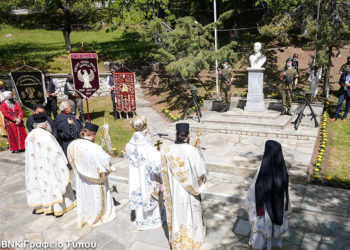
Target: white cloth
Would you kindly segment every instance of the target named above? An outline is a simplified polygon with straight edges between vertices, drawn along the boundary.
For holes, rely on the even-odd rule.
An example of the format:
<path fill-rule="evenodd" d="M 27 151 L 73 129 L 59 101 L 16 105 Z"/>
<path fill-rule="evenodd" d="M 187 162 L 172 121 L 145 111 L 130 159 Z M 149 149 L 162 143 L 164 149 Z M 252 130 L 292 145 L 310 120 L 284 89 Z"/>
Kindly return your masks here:
<path fill-rule="evenodd" d="M 103 126 L 101 136 L 101 147 L 102 147 L 106 146 L 108 153 L 112 154 L 113 152 L 111 141 L 111 139 L 109 133 L 109 124 L 107 123 L 106 122 Z"/>
<path fill-rule="evenodd" d="M 74 195 L 70 185 L 70 174 L 67 165 L 67 160 L 63 151 L 59 144 L 51 133 L 41 128 L 34 128 L 28 135 L 25 141 L 25 172 L 27 199 L 28 205 L 36 208 L 36 212 L 54 213 L 56 216 L 61 215 L 73 208 L 76 204 Z"/>
<path fill-rule="evenodd" d="M 61 91 L 61 89 L 59 83 L 56 79 L 52 79 L 53 83 L 55 87 L 55 92 L 57 96 Z"/>
<path fill-rule="evenodd" d="M 322 67 L 319 67 L 315 75 L 315 70 L 311 69 L 309 75 L 308 80 L 310 83 L 310 90 L 313 94 L 313 97 L 316 97 L 318 92 L 318 86 L 320 79 L 321 81 L 322 75 Z"/>
<path fill-rule="evenodd" d="M 7 99 L 8 96 L 12 94 L 12 92 L 10 91 L 4 91 L 2 94 L 2 98 L 1 102 Z"/>
<path fill-rule="evenodd" d="M 163 194 L 165 202 L 167 220 L 169 235 L 169 242 L 173 250 L 192 249 L 200 249 L 204 242 L 205 236 L 205 228 L 203 224 L 201 206 L 201 201 L 200 194 L 205 190 L 205 184 L 209 171 L 200 150 L 188 144 L 175 144 L 164 148 L 162 152 L 161 161 L 161 170 L 163 185 Z"/>
<path fill-rule="evenodd" d="M 282 248 L 282 242 L 281 235 L 288 230 L 288 213 L 291 209 L 290 208 L 290 203 L 288 203 L 288 211 L 285 211 L 283 217 L 283 224 L 280 226 L 272 223 L 267 211 L 266 207 L 264 207 L 265 215 L 263 216 L 257 216 L 256 211 L 255 185 L 260 169 L 259 167 L 252 183 L 250 186 L 247 196 L 244 202 L 244 206 L 248 214 L 249 218 L 249 222 L 251 226 L 251 233 L 249 243 L 253 249 L 262 249 L 263 247 L 267 247 L 267 250 L 271 250 L 271 246 L 276 246 Z M 286 202 L 286 196 L 285 199 Z"/>
<path fill-rule="evenodd" d="M 160 185 L 155 181 L 154 172 L 159 173 L 160 171 L 160 154 L 152 144 L 151 139 L 148 134 L 148 130 L 141 132 L 135 132 L 127 145 L 126 145 L 125 150 L 126 156 L 130 164 L 129 173 L 129 202 L 131 210 L 136 210 L 136 222 L 138 230 L 144 230 L 161 227 L 161 222 L 159 206 L 158 204 L 159 196 L 158 196 Z"/>
<path fill-rule="evenodd" d="M 78 215 L 78 228 L 81 228 L 85 225 L 89 225 L 93 227 L 106 223 L 114 219 L 116 215 L 113 200 L 108 183 L 108 175 L 111 170 L 110 156 L 98 145 L 86 139 L 77 139 L 69 144 L 67 151 L 67 155 L 69 162 L 73 168 L 76 176 L 77 211 Z"/>

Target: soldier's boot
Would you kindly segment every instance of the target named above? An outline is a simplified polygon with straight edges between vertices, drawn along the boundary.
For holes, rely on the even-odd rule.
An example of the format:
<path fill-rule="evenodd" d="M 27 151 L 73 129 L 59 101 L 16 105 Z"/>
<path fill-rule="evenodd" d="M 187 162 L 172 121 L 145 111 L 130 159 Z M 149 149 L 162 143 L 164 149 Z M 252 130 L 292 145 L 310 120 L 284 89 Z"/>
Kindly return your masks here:
<path fill-rule="evenodd" d="M 287 109 L 286 108 L 282 108 L 282 110 L 280 114 L 281 115 L 285 115 L 287 111 Z"/>
<path fill-rule="evenodd" d="M 230 109 L 230 103 L 227 103 L 226 106 L 227 107 L 226 111 L 229 111 Z"/>
<path fill-rule="evenodd" d="M 221 112 L 225 112 L 229 109 L 227 109 L 227 104 L 224 104 L 224 106 L 222 110 L 221 111 Z"/>
<path fill-rule="evenodd" d="M 292 116 L 291 109 L 292 108 L 288 108 L 286 112 L 287 115 Z"/>

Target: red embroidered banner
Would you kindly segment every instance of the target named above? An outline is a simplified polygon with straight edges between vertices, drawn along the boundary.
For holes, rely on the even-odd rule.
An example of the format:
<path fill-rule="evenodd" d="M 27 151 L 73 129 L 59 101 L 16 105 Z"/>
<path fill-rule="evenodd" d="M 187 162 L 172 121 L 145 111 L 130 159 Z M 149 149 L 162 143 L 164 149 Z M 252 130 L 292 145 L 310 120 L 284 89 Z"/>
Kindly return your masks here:
<path fill-rule="evenodd" d="M 71 52 L 70 56 L 71 60 L 72 69 L 74 85 L 76 90 L 77 90 L 87 97 L 91 97 L 99 88 L 99 78 L 97 58 L 97 53 L 93 52 Z"/>
<path fill-rule="evenodd" d="M 136 108 L 135 87 L 135 77 L 133 72 L 115 72 L 114 74 L 115 92 L 116 108 L 118 112 L 136 112 Z"/>

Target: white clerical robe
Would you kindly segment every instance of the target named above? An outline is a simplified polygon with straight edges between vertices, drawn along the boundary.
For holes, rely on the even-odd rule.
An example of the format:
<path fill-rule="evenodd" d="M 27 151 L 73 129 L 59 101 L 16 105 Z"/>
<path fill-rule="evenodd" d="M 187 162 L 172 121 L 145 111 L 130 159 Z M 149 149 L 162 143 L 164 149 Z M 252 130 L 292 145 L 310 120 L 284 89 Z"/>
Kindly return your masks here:
<path fill-rule="evenodd" d="M 67 165 L 67 160 L 61 147 L 57 141 L 51 133 L 41 128 L 34 128 L 28 135 L 25 141 L 25 172 L 27 199 L 28 205 L 36 208 L 34 213 L 52 213 L 57 216 L 61 215 L 75 207 L 76 203 L 74 194 L 70 184 L 70 174 Z"/>
<path fill-rule="evenodd" d="M 182 144 L 175 144 L 164 148 L 161 157 L 161 171 L 165 204 L 166 210 L 169 235 L 169 243 L 173 249 L 200 249 L 204 242 L 205 236 L 205 228 L 203 224 L 201 206 L 201 200 L 200 195 L 205 189 L 204 182 L 205 184 L 209 171 L 200 150 L 188 144 Z"/>
<path fill-rule="evenodd" d="M 152 144 L 150 137 L 143 132 L 135 132 L 133 136 L 125 148 L 126 156 L 130 164 L 129 173 L 129 202 L 131 210 L 135 210 L 136 214 L 136 223 L 138 230 L 144 230 L 161 227 L 161 220 L 158 202 L 159 196 L 158 196 L 160 185 L 154 180 L 154 172 L 159 173 L 160 171 L 160 154 Z"/>
<path fill-rule="evenodd" d="M 265 213 L 264 216 L 257 216 L 256 209 L 255 186 L 260 169 L 260 166 L 257 171 L 254 179 L 250 187 L 246 198 L 244 202 L 244 206 L 248 214 L 249 218 L 249 222 L 251 226 L 251 233 L 249 243 L 253 249 L 261 249 L 265 247 L 269 250 L 274 246 L 282 248 L 282 234 L 288 231 L 288 212 L 291 211 L 291 206 L 289 201 L 288 206 L 288 211 L 286 211 L 284 211 L 283 220 L 283 225 L 277 225 L 272 223 L 266 208 L 265 206 L 264 209 Z M 285 201 L 286 203 L 286 196 Z"/>
<path fill-rule="evenodd" d="M 108 175 L 111 170 L 110 156 L 98 145 L 86 139 L 77 139 L 69 144 L 67 151 L 67 155 L 69 162 L 73 168 L 76 176 L 77 211 L 78 217 L 78 229 L 82 228 L 86 224 L 94 227 L 108 222 L 114 219 L 116 215 L 113 200 L 108 182 Z"/>

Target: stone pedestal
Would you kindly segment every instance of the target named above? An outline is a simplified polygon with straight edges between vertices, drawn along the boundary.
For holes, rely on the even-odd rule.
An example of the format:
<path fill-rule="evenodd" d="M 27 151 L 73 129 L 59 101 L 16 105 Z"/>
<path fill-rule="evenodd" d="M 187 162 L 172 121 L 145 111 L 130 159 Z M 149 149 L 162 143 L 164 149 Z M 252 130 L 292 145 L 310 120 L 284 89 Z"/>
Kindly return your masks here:
<path fill-rule="evenodd" d="M 253 68 L 249 68 L 247 69 L 248 73 L 248 89 L 247 102 L 244 111 L 257 112 L 261 112 L 265 110 L 264 103 L 263 84 L 264 68 L 258 68 L 260 69 Z"/>

